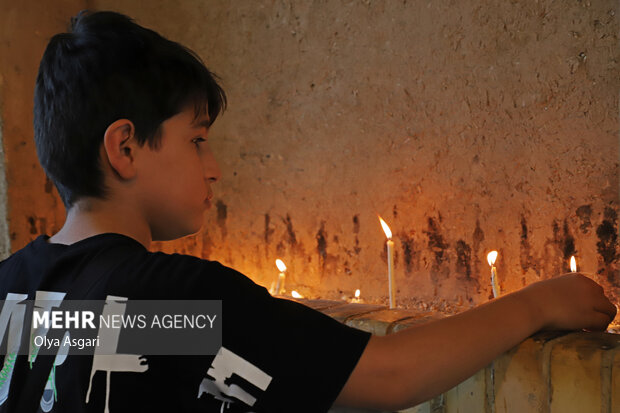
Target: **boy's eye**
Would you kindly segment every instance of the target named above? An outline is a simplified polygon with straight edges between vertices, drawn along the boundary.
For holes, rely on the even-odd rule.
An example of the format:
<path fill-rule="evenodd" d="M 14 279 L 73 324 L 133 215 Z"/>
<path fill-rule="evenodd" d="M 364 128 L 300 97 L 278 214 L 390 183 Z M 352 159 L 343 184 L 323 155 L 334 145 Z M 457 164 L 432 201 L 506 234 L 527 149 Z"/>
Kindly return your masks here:
<path fill-rule="evenodd" d="M 192 143 L 194 143 L 198 147 L 201 142 L 205 142 L 206 140 L 206 139 L 201 137 L 197 137 L 193 139 L 192 138 Z"/>

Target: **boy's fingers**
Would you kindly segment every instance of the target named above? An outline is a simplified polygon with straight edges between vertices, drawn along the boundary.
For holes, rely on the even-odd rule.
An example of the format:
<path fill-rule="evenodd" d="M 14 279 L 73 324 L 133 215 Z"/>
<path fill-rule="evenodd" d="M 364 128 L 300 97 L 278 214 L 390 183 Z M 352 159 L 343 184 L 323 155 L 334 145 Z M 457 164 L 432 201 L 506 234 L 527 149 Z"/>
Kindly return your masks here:
<path fill-rule="evenodd" d="M 606 330 L 608 326 L 613 319 L 609 314 L 598 312 L 597 311 L 593 317 L 592 324 L 586 328 L 591 331 L 602 331 Z"/>
<path fill-rule="evenodd" d="M 617 307 L 612 303 L 608 300 L 606 299 L 594 307 L 594 310 L 598 312 L 603 313 L 607 315 L 611 318 L 610 321 L 614 319 L 617 313 Z"/>

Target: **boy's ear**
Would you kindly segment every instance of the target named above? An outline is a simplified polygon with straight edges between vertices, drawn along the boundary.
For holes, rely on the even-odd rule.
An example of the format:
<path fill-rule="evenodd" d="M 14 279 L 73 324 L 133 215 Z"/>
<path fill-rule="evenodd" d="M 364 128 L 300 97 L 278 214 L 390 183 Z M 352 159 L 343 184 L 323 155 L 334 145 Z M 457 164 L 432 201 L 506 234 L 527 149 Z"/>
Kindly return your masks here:
<path fill-rule="evenodd" d="M 132 179 L 136 174 L 135 166 L 134 162 L 137 148 L 137 142 L 135 138 L 135 129 L 133 123 L 127 119 L 119 119 L 109 125 L 104 134 L 102 155 L 106 156 L 111 167 L 121 179 Z M 107 160 L 104 157 L 103 161 Z"/>

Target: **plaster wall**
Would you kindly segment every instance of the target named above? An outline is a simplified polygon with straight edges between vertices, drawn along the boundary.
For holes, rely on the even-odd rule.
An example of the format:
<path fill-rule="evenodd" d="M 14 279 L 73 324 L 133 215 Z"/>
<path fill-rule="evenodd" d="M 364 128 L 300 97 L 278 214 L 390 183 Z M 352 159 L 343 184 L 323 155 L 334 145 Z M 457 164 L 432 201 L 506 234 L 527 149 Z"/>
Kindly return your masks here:
<path fill-rule="evenodd" d="M 56 0 L 52 2 L 40 0 L 0 1 L 0 135 L 2 139 L 0 178 L 0 256 L 4 257 L 21 248 L 28 242 L 44 232 L 49 234 L 58 230 L 64 221 L 64 209 L 52 183 L 46 178 L 37 160 L 33 138 L 33 106 L 34 86 L 39 63 L 45 47 L 51 36 L 66 29 L 70 17 L 85 7 L 85 2 L 76 0 Z"/>
<path fill-rule="evenodd" d="M 581 269 L 603 284 L 618 304 L 620 285 L 618 235 L 619 168 L 618 113 L 619 70 L 618 3 L 614 0 L 510 2 L 496 0 L 434 1 L 285 1 L 93 0 L 86 3 L 89 8 L 117 10 L 196 51 L 220 78 L 229 98 L 229 109 L 213 128 L 210 139 L 224 175 L 216 186 L 214 208 L 206 214 L 204 232 L 173 243 L 157 243 L 153 248 L 195 254 L 233 266 L 267 287 L 277 276 L 274 260 L 281 257 L 289 268 L 288 286 L 309 297 L 342 298 L 360 287 L 365 300 L 385 303 L 387 296 L 385 239 L 376 216 L 380 213 L 395 233 L 397 302 L 400 306 L 428 306 L 449 311 L 486 301 L 491 293 L 486 253 L 492 249 L 499 250 L 498 271 L 503 292 L 567 271 L 570 255 L 576 255 Z M 82 3 L 67 1 L 45 19 L 45 31 L 19 27 L 7 17 L 8 29 L 28 34 L 36 46 L 23 53 L 20 71 L 3 68 L 5 88 L 11 85 L 18 104 L 3 109 L 13 251 L 41 232 L 55 232 L 63 222 L 60 202 L 36 164 L 31 139 L 31 99 L 34 74 L 45 41 Z"/>

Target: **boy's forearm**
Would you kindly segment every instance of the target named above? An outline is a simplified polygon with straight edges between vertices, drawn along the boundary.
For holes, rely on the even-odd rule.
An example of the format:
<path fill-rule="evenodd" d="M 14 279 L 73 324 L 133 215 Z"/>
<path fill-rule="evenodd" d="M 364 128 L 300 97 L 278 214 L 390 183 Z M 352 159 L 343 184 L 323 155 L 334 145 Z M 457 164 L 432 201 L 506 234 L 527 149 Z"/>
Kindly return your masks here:
<path fill-rule="evenodd" d="M 531 314 L 531 308 L 520 293 L 514 293 L 452 317 L 399 332 L 381 339 L 391 350 L 384 353 L 400 355 L 392 360 L 386 360 L 393 370 L 394 382 L 403 384 L 402 393 L 405 405 L 411 405 L 429 399 L 468 378 L 471 374 L 487 365 L 498 356 L 542 328 L 541 318 Z"/>
<path fill-rule="evenodd" d="M 531 311 L 526 300 L 516 292 L 460 314 L 383 337 L 373 337 L 369 345 L 368 357 L 362 359 L 356 368 L 360 374 L 353 374 L 351 380 L 365 376 L 364 391 L 356 394 L 354 399 L 348 399 L 347 394 L 341 394 L 338 404 L 344 404 L 380 408 L 397 409 L 414 405 L 429 399 L 461 382 L 486 365 L 503 352 L 509 349 L 542 327 Z M 363 373 L 368 368 L 368 374 Z"/>

